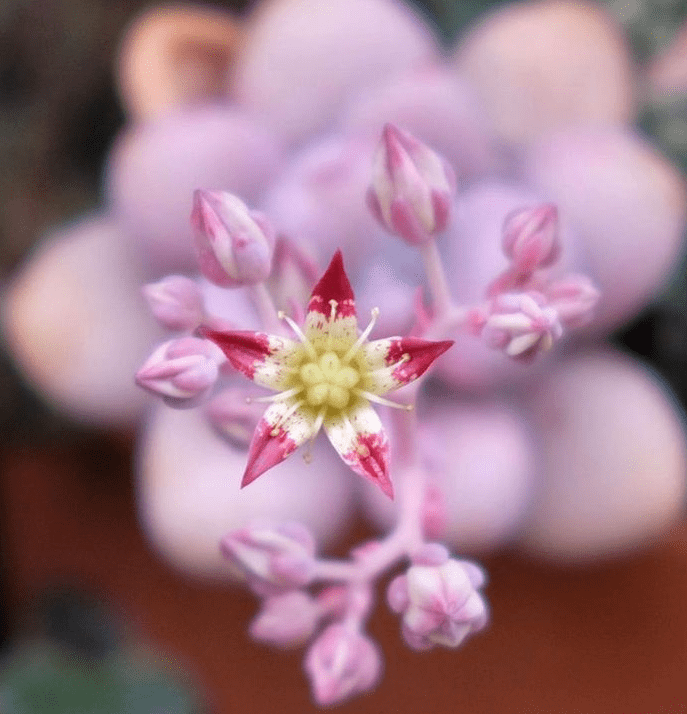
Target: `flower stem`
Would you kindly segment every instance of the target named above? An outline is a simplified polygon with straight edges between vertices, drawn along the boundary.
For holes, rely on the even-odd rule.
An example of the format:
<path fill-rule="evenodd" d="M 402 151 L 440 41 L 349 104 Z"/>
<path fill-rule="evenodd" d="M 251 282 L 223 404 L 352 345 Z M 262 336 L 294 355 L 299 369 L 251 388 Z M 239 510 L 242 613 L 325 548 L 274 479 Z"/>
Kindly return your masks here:
<path fill-rule="evenodd" d="M 275 334 L 279 334 L 281 330 L 281 324 L 273 299 L 264 282 L 251 286 L 249 290 L 251 298 L 256 309 L 261 323 L 264 329 L 268 332 Z"/>
<path fill-rule="evenodd" d="M 451 309 L 452 305 L 452 301 L 441 257 L 434 239 L 423 243 L 420 247 L 420 251 L 433 300 L 435 317 L 441 320 Z"/>

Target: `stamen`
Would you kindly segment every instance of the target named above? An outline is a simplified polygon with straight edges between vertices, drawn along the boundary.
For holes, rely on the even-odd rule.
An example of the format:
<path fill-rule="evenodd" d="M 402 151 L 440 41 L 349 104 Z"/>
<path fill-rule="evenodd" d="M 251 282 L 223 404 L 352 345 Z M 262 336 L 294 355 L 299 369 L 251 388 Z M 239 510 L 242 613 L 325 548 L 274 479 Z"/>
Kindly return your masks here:
<path fill-rule="evenodd" d="M 312 463 L 312 450 L 315 439 L 321 428 L 327 409 L 326 404 L 317 414 L 313 427 L 311 436 L 308 442 L 307 448 L 303 455 L 303 458 L 306 464 Z"/>
<path fill-rule="evenodd" d="M 331 351 L 332 347 L 333 339 L 331 328 L 331 325 L 335 319 L 336 315 L 336 311 L 338 306 L 338 302 L 334 299 L 330 299 L 329 303 L 331 308 L 330 314 L 328 322 L 327 329 L 326 349 Z"/>
<path fill-rule="evenodd" d="M 285 400 L 300 393 L 305 388 L 301 385 L 285 391 L 274 394 L 258 397 L 246 397 L 246 403 L 251 403 L 255 402 L 259 403 L 276 402 Z"/>
<path fill-rule="evenodd" d="M 381 405 L 403 410 L 409 411 L 413 410 L 413 404 L 403 404 L 392 401 L 375 394 L 361 389 L 355 388 L 351 390 L 357 395 L 363 397 L 369 401 L 377 403 Z"/>
<path fill-rule="evenodd" d="M 295 322 L 287 315 L 282 310 L 277 313 L 278 318 L 286 322 L 297 336 L 306 349 L 310 357 L 314 360 L 317 358 L 317 352 L 306 336 Z"/>
<path fill-rule="evenodd" d="M 380 309 L 376 307 L 371 310 L 371 319 L 364 331 L 361 334 L 356 341 L 343 357 L 344 364 L 347 364 L 355 355 L 365 341 L 366 341 L 374 326 L 380 313 Z"/>

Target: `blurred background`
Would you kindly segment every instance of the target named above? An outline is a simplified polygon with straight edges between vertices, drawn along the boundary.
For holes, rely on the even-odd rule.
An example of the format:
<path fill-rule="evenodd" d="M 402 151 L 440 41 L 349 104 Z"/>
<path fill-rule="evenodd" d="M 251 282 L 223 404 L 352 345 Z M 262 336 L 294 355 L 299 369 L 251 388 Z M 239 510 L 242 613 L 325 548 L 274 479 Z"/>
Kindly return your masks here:
<path fill-rule="evenodd" d="M 25 384 L 3 346 L 0 365 L 0 712 L 133 713 L 306 711 L 312 707 L 297 655 L 274 652 L 250 642 L 245 630 L 256 604 L 245 591 L 192 580 L 171 570 L 150 551 L 138 529 L 130 466 L 135 434 L 86 428 L 49 409 Z M 372 634 L 383 644 L 388 672 L 378 691 L 343 707 L 341 711 L 592 712 L 687 712 L 687 542 L 684 526 L 645 552 L 611 563 L 570 570 L 543 565 L 508 552 L 487 559 L 494 625 L 462 651 L 417 655 L 400 646 L 395 619 L 381 606 L 373 619 Z M 0 6 L 0 282 L 4 283 L 30 253 L 44 231 L 99 205 L 101 174 L 106 153 L 126 118 L 115 89 L 113 71 L 118 43 L 128 22 L 149 3 L 136 0 L 5 0 Z M 613 339 L 649 362 L 687 404 L 687 274 L 683 263 L 665 293 Z M 687 17 L 683 0 L 613 0 L 606 3 L 626 27 L 639 64 L 669 44 Z M 687 110 L 684 100 L 646 106 L 640 125 L 683 170 L 687 167 Z M 424 0 L 420 6 L 450 42 L 478 15 L 499 2 L 477 0 Z M 249 2 L 216 2 L 221 7 L 243 12 Z M 355 543 L 370 534 L 361 522 L 349 540 Z"/>

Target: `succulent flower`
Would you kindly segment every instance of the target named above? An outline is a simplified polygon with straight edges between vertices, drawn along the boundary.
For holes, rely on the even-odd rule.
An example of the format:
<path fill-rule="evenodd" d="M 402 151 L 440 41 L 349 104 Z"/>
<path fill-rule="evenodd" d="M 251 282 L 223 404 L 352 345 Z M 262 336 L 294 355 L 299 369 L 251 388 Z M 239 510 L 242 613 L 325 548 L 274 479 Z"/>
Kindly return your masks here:
<path fill-rule="evenodd" d="M 264 600 L 254 633 L 276 643 L 316 636 L 313 619 L 328 624 L 308 650 L 307 668 L 318 703 L 330 704 L 373 686 L 381 666 L 379 652 L 364 633 L 379 576 L 409 557 L 412 565 L 388 592 L 410 646 L 456 645 L 486 619 L 479 567 L 421 543 L 439 538 L 454 549 L 491 550 L 513 541 L 531 553 L 561 561 L 605 558 L 657 537 L 683 509 L 687 458 L 683 425 L 664 386 L 638 364 L 603 345 L 602 337 L 637 313 L 655 293 L 682 249 L 686 188 L 681 174 L 628 124 L 635 111 L 630 58 L 618 29 L 597 6 L 557 0 L 512 5 L 488 15 L 447 54 L 418 17 L 394 0 L 354 0 L 325 6 L 318 0 L 274 0 L 253 15 L 233 67 L 208 67 L 205 101 L 194 84 L 134 101 L 129 91 L 149 81 L 149 54 L 123 63 L 128 72 L 137 65 L 140 83 L 125 84 L 131 112 L 145 123 L 130 122 L 112 151 L 104 179 L 106 203 L 101 214 L 51 237 L 8 287 L 2 319 L 10 347 L 39 389 L 54 403 L 84 419 L 119 425 L 139 418 L 145 401 L 130 387 L 132 374 L 159 340 L 165 341 L 139 374 L 139 382 L 166 402 L 151 410 L 139 449 L 139 495 L 146 532 L 179 568 L 246 579 Z M 279 531 L 263 541 L 246 525 L 257 517 L 302 520 L 322 544 L 337 538 L 350 520 L 356 496 L 366 514 L 386 535 L 342 562 L 316 557 L 310 545 Z M 417 411 L 394 410 L 382 428 L 371 405 L 434 359 L 450 339 L 457 343 L 411 391 Z M 317 451 L 317 469 L 284 457 L 323 427 L 336 448 Z M 334 290 L 317 285 L 306 315 L 303 308 L 322 267 L 338 247 L 346 258 Z M 242 390 L 236 369 L 277 392 L 264 415 L 256 394 Z M 380 487 L 359 493 L 337 453 Z M 359 306 L 382 308 L 359 336 L 352 291 Z M 282 461 L 249 489 L 233 491 L 230 475 L 242 472 L 245 483 Z M 231 16 L 217 12 L 225 21 L 204 23 L 211 47 Z M 201 280 L 158 282 L 163 275 L 196 273 L 201 253 Z M 146 292 L 157 326 L 137 299 L 143 282 L 153 285 Z M 414 336 L 368 341 L 375 318 L 381 333 Z M 223 562 L 216 541 L 226 529 L 243 534 L 226 539 Z M 221 188 L 196 194 L 195 227 L 188 222 L 194 189 Z M 258 211 L 265 211 L 278 233 L 277 241 Z M 297 336 L 287 336 L 276 305 Z M 303 619 L 284 622 L 292 605 Z M 197 410 L 172 410 L 210 399 Z M 158 327 L 182 333 L 159 336 Z M 370 32 L 358 32 L 362 15 Z M 169 70 L 168 82 L 184 80 Z"/>
<path fill-rule="evenodd" d="M 235 368 L 257 384 L 278 391 L 258 425 L 249 448 L 248 461 L 241 486 L 248 485 L 268 469 L 282 461 L 308 439 L 313 439 L 322 427 L 341 458 L 357 473 L 379 486 L 390 498 L 394 495 L 389 473 L 389 447 L 387 435 L 371 403 L 390 404 L 382 395 L 411 383 L 423 374 L 439 356 L 451 346 L 451 341 L 429 341 L 411 337 L 395 337 L 369 342 L 368 338 L 375 324 L 378 310 L 374 310 L 371 321 L 362 333 L 358 334 L 354 295 L 344 269 L 342 255 L 338 251 L 312 292 L 303 332 L 292 320 L 288 320 L 300 341 L 254 332 L 213 330 L 200 327 L 200 334 L 218 345 Z"/>

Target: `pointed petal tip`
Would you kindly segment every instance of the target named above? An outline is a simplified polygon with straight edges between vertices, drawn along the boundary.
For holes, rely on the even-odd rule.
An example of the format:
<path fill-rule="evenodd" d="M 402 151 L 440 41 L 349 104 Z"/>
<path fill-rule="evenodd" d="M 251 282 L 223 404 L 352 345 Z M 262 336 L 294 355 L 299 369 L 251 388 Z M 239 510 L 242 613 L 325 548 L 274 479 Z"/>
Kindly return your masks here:
<path fill-rule="evenodd" d="M 390 479 L 389 480 L 387 476 L 387 481 L 379 481 L 378 484 L 383 493 L 391 500 L 394 501 L 394 492 L 393 485 Z"/>
<path fill-rule="evenodd" d="M 349 314 L 355 314 L 355 297 L 344 267 L 342 251 L 338 248 L 332 258 L 329 265 L 314 288 L 308 306 L 308 310 L 314 310 L 330 316 L 332 300 L 337 303 L 339 316 L 345 316 Z"/>

